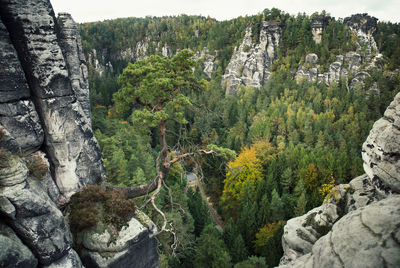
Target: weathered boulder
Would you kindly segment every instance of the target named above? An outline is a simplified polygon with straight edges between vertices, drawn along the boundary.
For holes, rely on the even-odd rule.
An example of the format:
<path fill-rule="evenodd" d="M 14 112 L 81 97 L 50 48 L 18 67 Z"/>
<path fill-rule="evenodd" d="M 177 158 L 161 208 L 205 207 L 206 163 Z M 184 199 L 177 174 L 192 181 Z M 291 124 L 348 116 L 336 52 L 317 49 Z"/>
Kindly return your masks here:
<path fill-rule="evenodd" d="M 17 236 L 12 229 L 0 221 L 0 267 L 7 268 L 29 268 L 36 267 L 38 262 L 34 255 L 31 252 L 22 242 Z"/>
<path fill-rule="evenodd" d="M 228 95 L 236 93 L 240 85 L 249 86 L 259 88 L 270 78 L 270 68 L 276 56 L 276 50 L 279 45 L 281 34 L 281 28 L 278 22 L 274 21 L 264 21 L 259 25 L 260 29 L 259 39 L 257 44 L 253 44 L 252 37 L 252 26 L 247 27 L 245 35 L 241 44 L 238 48 L 236 48 L 226 69 L 221 82 L 223 88 Z"/>
<path fill-rule="evenodd" d="M 153 236 L 158 230 L 147 216 L 140 212 L 137 212 L 135 217 L 130 220 L 122 229 L 118 231 L 112 226 L 107 226 L 99 230 L 98 226 L 95 228 L 87 229 L 77 234 L 77 243 L 79 248 L 81 248 L 80 255 L 83 263 L 87 268 L 94 267 L 133 267 L 144 268 L 159 267 L 158 261 L 157 244 L 156 240 Z M 137 217 L 140 221 L 136 219 Z"/>
<path fill-rule="evenodd" d="M 284 227 L 284 233 L 282 239 L 282 244 L 284 251 L 284 255 L 281 260 L 281 264 L 286 264 L 302 256 L 311 252 L 313 247 L 317 240 L 328 233 L 332 226 L 345 212 L 346 196 L 347 192 L 350 188 L 349 185 L 339 185 L 334 188 L 330 197 L 326 199 L 322 205 L 308 212 L 302 216 L 290 219 Z"/>
<path fill-rule="evenodd" d="M 301 65 L 298 70 L 295 77 L 297 82 L 299 82 L 303 79 L 305 79 L 308 81 L 317 81 L 318 79 L 318 70 L 317 65 L 318 61 L 318 57 L 315 53 L 311 53 L 306 55 L 305 60 L 306 65 Z"/>
<path fill-rule="evenodd" d="M 400 229 L 399 225 L 400 219 L 400 196 L 396 195 L 356 210 L 352 211 L 347 214 L 334 224 L 331 231 L 316 242 L 313 246 L 311 252 L 286 265 L 282 265 L 279 267 L 386 267 L 397 267 L 400 260 L 400 248 L 398 240 L 400 235 Z"/>
<path fill-rule="evenodd" d="M 352 180 L 349 184 L 351 191 L 347 194 L 346 199 L 345 213 L 349 212 L 368 205 L 372 203 L 380 200 L 385 197 L 378 194 L 374 186 L 368 176 L 368 175 L 364 174 Z"/>
<path fill-rule="evenodd" d="M 400 193 L 400 93 L 398 93 L 385 112 L 383 117 L 377 121 L 375 123 L 367 139 L 363 145 L 362 155 L 364 163 L 364 169 L 379 190 L 390 191 Z"/>

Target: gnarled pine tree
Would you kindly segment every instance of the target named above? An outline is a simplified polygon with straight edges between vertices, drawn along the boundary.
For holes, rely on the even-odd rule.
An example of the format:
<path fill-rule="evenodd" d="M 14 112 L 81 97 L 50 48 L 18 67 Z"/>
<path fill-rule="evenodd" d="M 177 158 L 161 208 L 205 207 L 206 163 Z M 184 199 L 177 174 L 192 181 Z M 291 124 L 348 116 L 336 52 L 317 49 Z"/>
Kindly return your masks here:
<path fill-rule="evenodd" d="M 205 87 L 203 82 L 195 78 L 193 71 L 194 61 L 191 59 L 192 53 L 187 50 L 183 50 L 170 59 L 166 57 L 162 57 L 157 55 L 153 55 L 143 60 L 128 65 L 119 78 L 120 90 L 114 94 L 115 112 L 120 115 L 124 115 L 131 113 L 131 119 L 134 124 L 146 127 L 157 127 L 159 132 L 159 140 L 160 150 L 156 162 L 156 175 L 155 179 L 143 185 L 132 187 L 121 187 L 108 185 L 105 187 L 126 189 L 128 198 L 132 198 L 144 195 L 153 192 L 150 201 L 154 208 L 163 218 L 164 222 L 160 232 L 167 231 L 166 226 L 167 222 L 164 213 L 156 206 L 154 201 L 168 175 L 170 167 L 175 163 L 187 157 L 197 154 L 209 154 L 218 153 L 224 156 L 231 156 L 235 154 L 231 151 L 226 149 L 224 150 L 215 146 L 211 146 L 205 150 L 198 150 L 193 152 L 183 153 L 172 152 L 166 141 L 167 123 L 170 120 L 183 124 L 187 123 L 184 114 L 185 109 L 192 105 L 190 99 L 183 94 L 192 90 L 201 90 Z"/>

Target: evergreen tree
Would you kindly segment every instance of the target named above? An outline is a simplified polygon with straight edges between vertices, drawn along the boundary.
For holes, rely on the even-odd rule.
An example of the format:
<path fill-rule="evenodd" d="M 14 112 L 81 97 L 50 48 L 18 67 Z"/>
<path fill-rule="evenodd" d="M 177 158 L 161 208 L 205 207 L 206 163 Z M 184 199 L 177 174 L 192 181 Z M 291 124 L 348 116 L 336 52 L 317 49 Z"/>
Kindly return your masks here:
<path fill-rule="evenodd" d="M 236 264 L 234 267 L 235 268 L 263 268 L 267 267 L 266 264 L 265 258 L 263 257 L 251 256 L 246 260 Z"/>
<path fill-rule="evenodd" d="M 239 234 L 235 239 L 232 245 L 232 249 L 229 249 L 233 264 L 234 263 L 236 263 L 242 261 L 248 257 L 248 252 L 246 246 L 246 245 L 241 234 Z"/>
<path fill-rule="evenodd" d="M 251 188 L 250 184 L 246 183 L 243 195 L 240 201 L 241 205 L 240 213 L 237 222 L 237 227 L 241 234 L 245 242 L 248 253 L 251 254 L 254 252 L 253 247 L 253 242 L 255 238 L 255 235 L 257 231 L 257 223 L 258 207 L 256 201 L 253 197 L 254 197 L 254 192 Z"/>
<path fill-rule="evenodd" d="M 303 191 L 298 199 L 297 205 L 294 212 L 295 216 L 300 216 L 304 214 L 305 214 L 306 210 L 307 202 L 304 191 Z"/>
<path fill-rule="evenodd" d="M 211 223 L 209 215 L 208 206 L 202 198 L 198 187 L 195 192 L 190 188 L 189 188 L 187 193 L 188 199 L 188 204 L 189 210 L 194 220 L 194 225 L 195 229 L 194 232 L 196 236 L 196 237 L 200 235 L 203 229 L 206 225 Z"/>
<path fill-rule="evenodd" d="M 271 206 L 271 220 L 273 221 L 277 221 L 283 219 L 284 214 L 283 213 L 283 207 L 281 199 L 275 188 L 272 192 L 271 203 L 270 208 Z"/>
<path fill-rule="evenodd" d="M 227 268 L 231 267 L 231 259 L 229 254 L 223 241 L 219 239 L 217 230 L 211 225 L 207 225 L 203 230 L 199 238 L 197 239 L 195 248 L 196 254 L 194 261 L 195 267 L 204 268 L 211 268 L 209 267 L 218 268 Z"/>

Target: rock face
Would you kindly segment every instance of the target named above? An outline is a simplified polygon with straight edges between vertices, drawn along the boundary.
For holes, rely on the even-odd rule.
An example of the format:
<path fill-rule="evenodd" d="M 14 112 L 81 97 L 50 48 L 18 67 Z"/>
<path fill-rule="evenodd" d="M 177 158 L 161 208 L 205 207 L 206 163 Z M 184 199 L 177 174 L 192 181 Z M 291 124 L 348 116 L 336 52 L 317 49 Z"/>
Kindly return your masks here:
<path fill-rule="evenodd" d="M 157 242 L 153 235 L 157 230 L 155 226 L 149 218 L 145 220 L 151 224 L 146 226 L 133 217 L 127 225 L 120 230 L 117 235 L 113 234 L 110 230 L 105 230 L 102 234 L 92 230 L 84 232 L 80 234 L 81 240 L 77 242 L 82 244 L 82 248 L 81 257 L 85 267 L 127 267 L 132 266 L 140 268 L 154 268 L 159 267 L 158 261 Z M 139 218 L 148 217 L 141 213 Z"/>
<path fill-rule="evenodd" d="M 318 44 L 319 43 L 322 41 L 322 34 L 326 27 L 332 19 L 332 17 L 324 15 L 318 15 L 313 17 L 312 18 L 312 23 L 311 28 L 312 26 L 312 32 L 314 41 Z"/>
<path fill-rule="evenodd" d="M 0 56 L 1 62 L 6 63 L 0 70 L 0 126 L 4 127 L 8 133 L 8 138 L 7 142 L 2 142 L 2 146 L 14 153 L 20 153 L 21 151 L 32 152 L 38 150 L 42 144 L 44 139 L 44 135 L 43 130 L 39 121 L 39 117 L 31 99 L 30 98 L 31 94 L 26 80 L 24 72 L 19 61 L 17 52 L 12 44 L 7 30 L 4 24 L 0 20 Z"/>
<path fill-rule="evenodd" d="M 9 167 L 0 170 L 0 211 L 5 218 L 5 222 L 13 229 L 18 236 L 33 254 L 36 258 L 28 257 L 31 254 L 25 253 L 27 249 L 22 248 L 21 253 L 31 263 L 39 262 L 42 265 L 50 265 L 62 259 L 68 258 L 72 250 L 72 236 L 67 223 L 61 212 L 45 191 L 40 181 L 29 176 L 28 169 L 22 160 L 17 157 L 14 157 L 9 160 Z M 74 262 L 79 264 L 80 261 L 76 254 L 70 257 L 76 256 Z M 12 254 L 12 247 L 10 253 L 2 252 L 2 254 Z M 12 239 L 17 243 L 17 239 Z M 78 265 L 74 267 L 82 267 Z"/>
<path fill-rule="evenodd" d="M 72 89 L 85 114 L 85 119 L 91 127 L 91 120 L 89 96 L 88 73 L 84 54 L 82 48 L 80 34 L 77 26 L 69 13 L 59 13 L 57 20 L 59 27 L 59 44 L 64 54 L 69 73 L 69 78 L 71 82 Z"/>
<path fill-rule="evenodd" d="M 66 200 L 83 186 L 98 183 L 104 178 L 104 168 L 102 163 L 100 150 L 91 130 L 89 109 L 87 73 L 76 26 L 71 17 L 62 13 L 57 21 L 49 1 L 15 1 L 1 2 L 1 18 L 5 26 L 2 32 L 7 31 L 10 38 L 4 38 L 8 53 L 2 53 L 5 58 L 13 58 L 17 56 L 21 63 L 10 61 L 17 68 L 6 68 L 15 78 L 18 87 L 8 84 L 6 90 L 2 90 L 10 99 L 13 95 L 16 102 L 18 97 L 18 103 L 3 103 L 3 96 L 1 100 L 3 108 L 0 121 L 23 151 L 27 152 L 36 151 L 41 145 L 46 152 L 50 161 L 52 174 L 61 195 L 59 201 Z M 27 93 L 17 94 L 22 91 Z"/>
<path fill-rule="evenodd" d="M 58 206 L 67 203 L 71 195 L 80 190 L 83 186 L 97 184 L 106 178 L 100 150 L 91 128 L 88 75 L 77 26 L 69 14 L 62 13 L 56 18 L 49 0 L 7 0 L 0 2 L 0 59 L 3 65 L 0 71 L 0 153 L 7 154 L 7 160 L 0 163 L 0 267 L 31 267 L 76 268 L 83 267 L 79 255 L 72 249 L 73 243 L 69 226 Z M 132 219 L 132 228 L 121 233 L 116 246 L 112 243 L 106 243 L 105 251 L 91 252 L 84 257 L 98 253 L 105 267 L 120 267 L 138 263 L 138 267 L 158 267 L 157 244 L 150 227 L 140 225 L 136 219 Z M 93 235 L 91 243 L 95 247 L 103 242 L 102 237 Z M 110 252 L 116 252 L 117 257 L 110 258 L 104 257 Z"/>
<path fill-rule="evenodd" d="M 357 37 L 358 39 L 359 50 L 365 49 L 364 53 L 365 53 L 364 57 L 371 57 L 371 53 L 377 50 L 377 46 L 375 41 L 372 35 L 376 30 L 377 24 L 378 19 L 374 17 L 369 16 L 369 15 L 365 13 L 363 14 L 356 14 L 351 16 L 344 19 L 344 22 Z"/>
<path fill-rule="evenodd" d="M 11 228 L 4 224 L 0 222 L 0 266 L 9 268 L 14 267 L 37 267 L 37 260 L 31 252 L 22 242 L 17 236 Z"/>
<path fill-rule="evenodd" d="M 395 98 L 385 112 L 383 117 L 377 121 L 375 123 L 367 139 L 363 145 L 363 153 L 362 153 L 365 171 L 379 190 L 383 190 L 390 191 L 397 194 L 400 194 L 400 94 L 397 94 Z"/>
<path fill-rule="evenodd" d="M 372 35 L 376 28 L 376 23 L 377 19 L 366 14 L 358 14 L 344 19 L 344 22 L 357 39 L 357 50 L 348 52 L 344 55 L 338 55 L 333 63 L 331 63 L 327 72 L 323 72 L 318 64 L 318 58 L 316 54 L 308 54 L 305 60 L 305 64 L 300 66 L 296 74 L 296 79 L 298 82 L 304 79 L 313 82 L 324 82 L 327 86 L 334 82 L 338 83 L 343 78 L 346 82 L 349 89 L 357 89 L 364 86 L 364 79 L 370 76 L 367 71 L 369 67 L 375 67 L 375 61 L 383 56 L 378 51 L 375 41 Z M 321 18 L 323 17 L 317 16 L 312 20 L 315 20 L 318 26 L 318 36 L 320 36 L 320 31 L 322 31 L 324 23 L 328 23 Z M 368 89 L 369 93 L 379 94 L 379 89 L 374 85 Z M 322 41 L 314 35 L 314 23 L 313 26 L 314 41 Z M 350 73 L 352 74 L 352 79 L 348 82 L 348 78 Z M 367 67 L 362 68 L 363 64 Z M 308 59 L 312 57 L 311 61 Z M 331 18 L 325 18 L 329 20 Z"/>
<path fill-rule="evenodd" d="M 279 41 L 281 36 L 281 29 L 278 22 L 272 21 L 263 21 L 260 26 L 259 42 L 255 45 L 252 40 L 252 27 L 250 26 L 246 29 L 246 33 L 240 46 L 236 48 L 222 78 L 222 86 L 228 95 L 236 93 L 240 85 L 249 86 L 259 88 L 270 78 L 270 68 L 272 63 L 276 56 L 276 50 L 279 45 Z"/>
<path fill-rule="evenodd" d="M 216 56 L 209 53 L 208 48 L 204 47 L 202 51 L 199 52 L 199 51 L 194 54 L 193 59 L 197 61 L 201 60 L 202 61 L 204 66 L 203 71 L 210 79 L 212 74 L 215 69 L 215 64 Z M 213 54 L 216 54 L 216 50 L 215 53 Z"/>
<path fill-rule="evenodd" d="M 383 117 L 375 123 L 363 147 L 362 155 L 366 174 L 354 179 L 348 184 L 336 186 L 321 206 L 310 211 L 306 214 L 288 221 L 282 239 L 284 254 L 280 263 L 280 267 L 397 267 L 400 260 L 400 245 L 399 241 L 400 233 L 400 190 L 400 164 L 399 160 L 400 150 L 400 134 L 399 130 L 400 114 L 400 93 L 398 93 L 393 101 L 387 109 Z"/>

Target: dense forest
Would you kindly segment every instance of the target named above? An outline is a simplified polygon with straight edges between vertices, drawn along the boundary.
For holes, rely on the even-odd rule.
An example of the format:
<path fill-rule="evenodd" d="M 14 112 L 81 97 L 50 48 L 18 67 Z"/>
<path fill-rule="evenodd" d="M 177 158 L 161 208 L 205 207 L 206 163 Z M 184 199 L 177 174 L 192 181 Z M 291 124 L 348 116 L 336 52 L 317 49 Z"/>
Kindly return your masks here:
<path fill-rule="evenodd" d="M 389 103 L 400 89 L 400 25 L 379 21 L 373 34 L 378 49 L 383 55 L 375 65 L 363 67 L 368 76 L 357 89 L 349 89 L 347 78 L 329 84 L 319 81 L 296 80 L 295 75 L 309 52 L 318 55 L 320 69 L 326 71 L 337 56 L 358 49 L 356 38 L 341 19 L 329 21 L 321 36 L 321 42 L 314 42 L 312 31 L 312 20 L 318 16 L 327 16 L 326 12 L 309 16 L 304 14 L 293 16 L 277 9 L 266 9 L 257 15 L 242 17 L 227 21 L 218 21 L 211 18 L 195 16 L 128 18 L 81 24 L 80 28 L 84 51 L 89 63 L 89 79 L 93 128 L 102 150 L 109 183 L 127 186 L 141 185 L 156 177 L 156 161 L 160 151 L 158 124 L 139 124 L 131 114 L 137 115 L 138 103 L 119 109 L 124 97 L 121 90 L 126 84 L 122 73 L 125 67 L 155 54 L 161 55 L 163 47 L 167 48 L 170 57 L 185 49 L 200 53 L 205 48 L 215 59 L 215 68 L 210 77 L 204 73 L 204 57 L 193 62 L 193 77 L 202 86 L 181 90 L 190 103 L 178 114 L 185 120 L 172 120 L 167 122 L 166 142 L 175 154 L 209 148 L 222 148 L 220 152 L 234 152 L 234 157 L 222 157 L 218 155 L 194 156 L 174 163 L 156 200 L 157 206 L 163 210 L 171 226 L 175 230 L 176 238 L 167 232 L 159 236 L 160 261 L 163 267 L 271 267 L 278 264 L 282 253 L 281 238 L 285 222 L 321 204 L 329 191 L 337 184 L 346 183 L 362 173 L 361 147 L 373 124 L 382 114 Z M 259 88 L 240 86 L 236 94 L 226 95 L 221 83 L 222 77 L 235 49 L 242 41 L 247 27 L 251 27 L 253 43 L 258 43 L 261 21 L 277 21 L 282 29 L 281 39 L 271 70 L 271 77 Z M 196 172 L 208 196 L 223 221 L 223 230 L 217 229 L 209 213 L 209 208 L 199 188 L 186 187 L 185 173 Z M 162 221 L 161 217 L 151 206 L 145 206 L 147 196 L 136 198 L 135 203 L 159 225 Z M 147 45 L 144 54 L 137 55 L 138 47 L 145 41 Z M 379 90 L 379 94 L 372 94 L 368 91 L 374 84 Z"/>

